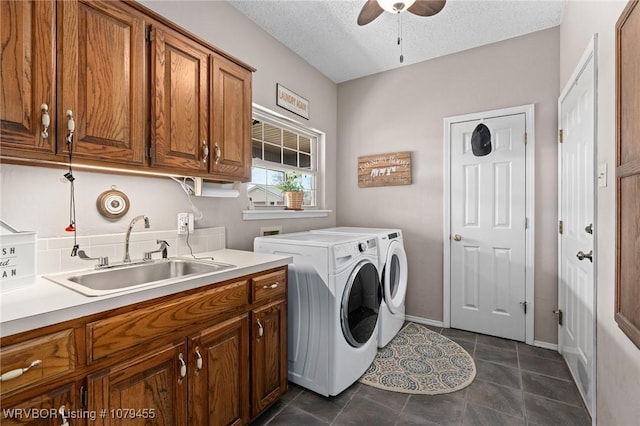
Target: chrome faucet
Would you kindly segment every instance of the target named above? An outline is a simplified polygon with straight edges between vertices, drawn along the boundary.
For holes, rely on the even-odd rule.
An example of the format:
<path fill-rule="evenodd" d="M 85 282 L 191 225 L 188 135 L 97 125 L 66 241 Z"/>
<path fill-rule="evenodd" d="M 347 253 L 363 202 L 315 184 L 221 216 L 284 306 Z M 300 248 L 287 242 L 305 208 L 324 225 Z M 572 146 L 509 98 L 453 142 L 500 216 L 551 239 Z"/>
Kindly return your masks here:
<path fill-rule="evenodd" d="M 144 218 L 145 229 L 150 227 L 148 216 L 140 215 L 133 218 L 130 223 L 126 234 L 125 241 L 125 253 L 123 263 L 131 263 L 129 251 L 129 242 L 131 233 L 134 226 L 137 221 Z"/>

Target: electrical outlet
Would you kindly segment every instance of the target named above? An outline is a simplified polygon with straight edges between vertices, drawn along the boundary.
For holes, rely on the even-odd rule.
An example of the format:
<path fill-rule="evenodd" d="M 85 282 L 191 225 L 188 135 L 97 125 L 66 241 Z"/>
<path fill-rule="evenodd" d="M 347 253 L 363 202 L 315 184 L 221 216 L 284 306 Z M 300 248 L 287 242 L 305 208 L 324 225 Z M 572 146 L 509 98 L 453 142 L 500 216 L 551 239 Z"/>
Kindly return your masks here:
<path fill-rule="evenodd" d="M 177 220 L 177 233 L 180 235 L 188 234 L 189 233 L 193 233 L 194 229 L 194 215 L 190 213 L 178 213 Z"/>

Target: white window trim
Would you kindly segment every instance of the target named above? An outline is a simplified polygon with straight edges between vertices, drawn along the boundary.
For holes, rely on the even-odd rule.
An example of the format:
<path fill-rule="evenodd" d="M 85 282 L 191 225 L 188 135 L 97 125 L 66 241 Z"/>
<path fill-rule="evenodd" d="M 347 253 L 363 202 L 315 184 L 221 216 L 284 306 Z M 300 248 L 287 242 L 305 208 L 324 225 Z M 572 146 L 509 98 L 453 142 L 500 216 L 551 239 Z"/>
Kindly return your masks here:
<path fill-rule="evenodd" d="M 290 126 L 295 132 L 317 138 L 316 151 L 316 206 L 312 208 L 307 208 L 301 211 L 296 211 L 284 210 L 283 208 L 271 207 L 260 208 L 242 211 L 243 220 L 259 220 L 309 218 L 328 217 L 332 210 L 327 210 L 322 208 L 325 204 L 325 160 L 326 134 L 319 130 L 311 127 L 271 110 L 254 103 L 252 105 L 253 110 L 252 113 L 254 118 L 268 122 L 274 118 L 276 118 L 286 127 Z M 303 131 L 308 128 L 312 132 Z"/>

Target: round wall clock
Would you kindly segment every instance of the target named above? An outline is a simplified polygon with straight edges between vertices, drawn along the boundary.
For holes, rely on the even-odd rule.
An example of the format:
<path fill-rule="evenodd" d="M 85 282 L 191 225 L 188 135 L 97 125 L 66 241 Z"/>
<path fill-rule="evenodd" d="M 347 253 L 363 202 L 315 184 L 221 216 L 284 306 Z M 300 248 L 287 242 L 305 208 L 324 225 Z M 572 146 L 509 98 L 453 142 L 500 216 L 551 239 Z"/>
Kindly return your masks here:
<path fill-rule="evenodd" d="M 112 187 L 112 189 L 106 191 L 99 195 L 96 204 L 99 213 L 103 216 L 110 219 L 116 219 L 125 215 L 129 208 L 129 199 L 124 193 Z"/>

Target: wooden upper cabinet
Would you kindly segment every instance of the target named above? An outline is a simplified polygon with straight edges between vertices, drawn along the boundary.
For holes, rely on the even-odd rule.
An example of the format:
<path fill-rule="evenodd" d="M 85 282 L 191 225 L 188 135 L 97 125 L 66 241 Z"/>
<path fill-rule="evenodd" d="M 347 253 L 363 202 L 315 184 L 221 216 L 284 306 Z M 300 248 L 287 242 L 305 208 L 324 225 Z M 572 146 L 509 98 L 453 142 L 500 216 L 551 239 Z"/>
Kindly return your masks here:
<path fill-rule="evenodd" d="M 2 155 L 46 159 L 55 154 L 55 136 L 52 126 L 47 135 L 40 134 L 43 130 L 41 105 L 47 105 L 50 123 L 53 125 L 56 113 L 55 96 L 55 2 L 0 1 L 1 24 L 0 29 L 0 147 Z"/>
<path fill-rule="evenodd" d="M 168 28 L 156 27 L 152 31 L 152 72 L 151 97 L 152 114 L 151 139 L 153 148 L 152 165 L 183 171 L 206 172 L 208 168 L 209 138 L 209 120 L 208 49 Z"/>
<path fill-rule="evenodd" d="M 131 164 L 144 164 L 144 157 L 146 118 L 145 110 L 146 70 L 145 60 L 146 32 L 145 18 L 135 9 L 122 2 L 90 2 L 81 0 L 58 2 L 58 88 L 58 153 L 68 152 L 67 142 L 68 128 L 67 110 L 72 111 L 75 124 L 74 147 L 73 152 L 77 157 L 108 162 Z"/>
<path fill-rule="evenodd" d="M 616 169 L 617 235 L 615 320 L 622 331 L 640 348 L 640 261 L 640 247 L 638 243 L 640 236 L 640 122 L 640 60 L 640 8 L 638 0 L 631 0 L 617 22 L 616 31 L 616 135 L 617 165 Z"/>
<path fill-rule="evenodd" d="M 212 55 L 212 106 L 213 110 L 212 127 L 212 151 L 211 172 L 228 178 L 232 180 L 249 181 L 251 176 L 251 143 L 252 85 L 252 72 L 218 55 Z"/>
<path fill-rule="evenodd" d="M 137 170 L 153 171 L 224 181 L 249 181 L 251 173 L 252 68 L 218 51 L 212 46 L 133 2 L 96 0 L 34 1 L 0 0 L 0 91 L 0 156 L 3 161 L 19 160 L 37 166 L 36 160 L 65 161 L 70 147 L 68 140 L 70 117 L 73 121 L 72 153 L 79 163 Z M 49 123 L 48 135 L 43 133 L 43 110 L 47 112 Z"/>

